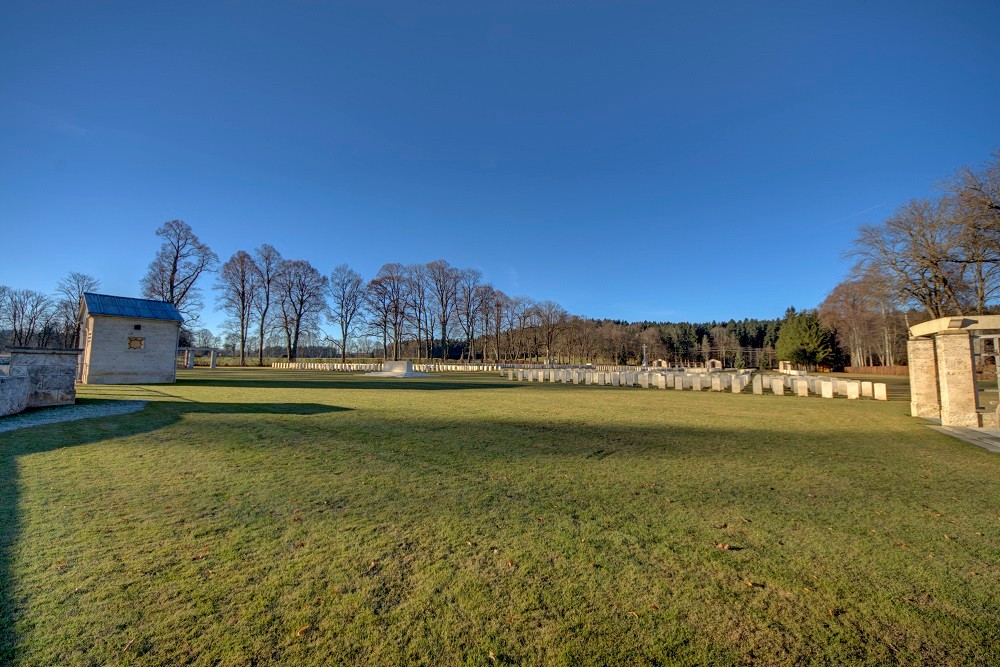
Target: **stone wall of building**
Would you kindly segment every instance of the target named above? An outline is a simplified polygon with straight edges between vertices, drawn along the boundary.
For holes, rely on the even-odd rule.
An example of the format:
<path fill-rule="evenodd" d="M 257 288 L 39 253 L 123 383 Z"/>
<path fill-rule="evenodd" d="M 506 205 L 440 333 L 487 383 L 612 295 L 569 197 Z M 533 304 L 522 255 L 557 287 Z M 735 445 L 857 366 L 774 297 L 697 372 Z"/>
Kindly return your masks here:
<path fill-rule="evenodd" d="M 81 380 L 88 384 L 149 384 L 172 383 L 176 380 L 176 362 L 179 322 L 175 321 L 140 319 L 106 316 L 88 316 L 85 333 L 87 338 Z"/>

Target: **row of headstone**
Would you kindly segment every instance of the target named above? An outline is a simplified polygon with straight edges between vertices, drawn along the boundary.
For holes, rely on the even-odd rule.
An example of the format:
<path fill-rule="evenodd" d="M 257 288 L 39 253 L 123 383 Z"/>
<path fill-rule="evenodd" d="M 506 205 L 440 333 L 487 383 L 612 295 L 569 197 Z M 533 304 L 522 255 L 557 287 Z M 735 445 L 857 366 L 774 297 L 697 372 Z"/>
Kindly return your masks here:
<path fill-rule="evenodd" d="M 877 400 L 887 400 L 887 384 L 834 378 L 791 376 L 780 374 L 755 374 L 751 376 L 744 372 L 717 372 L 709 374 L 676 373 L 649 371 L 607 371 L 576 369 L 525 369 L 517 368 L 501 372 L 511 381 L 546 382 L 557 382 L 589 385 L 634 387 L 700 391 L 742 393 L 749 383 L 753 394 L 762 395 L 766 392 L 774 395 L 819 396 L 826 398 L 841 396 L 851 399 L 870 398 Z"/>
<path fill-rule="evenodd" d="M 744 373 L 721 373 L 703 374 L 669 373 L 653 371 L 607 371 L 580 369 L 507 369 L 502 375 L 513 381 L 544 382 L 556 382 L 604 386 L 653 388 L 702 391 L 707 390 L 719 392 L 728 391 L 735 393 L 741 393 L 749 381 L 749 375 Z"/>
<path fill-rule="evenodd" d="M 331 363 L 309 362 L 274 362 L 270 367 L 274 369 L 289 370 L 311 370 L 334 371 L 357 372 L 365 372 L 378 371 L 382 370 L 382 363 Z"/>
<path fill-rule="evenodd" d="M 413 363 L 414 370 L 421 372 L 478 372 L 485 371 L 492 372 L 502 370 L 502 365 L 498 364 L 468 364 L 452 363 L 435 362 L 431 363 Z"/>
<path fill-rule="evenodd" d="M 354 372 L 382 371 L 382 362 L 372 363 L 309 362 L 276 362 L 271 365 L 272 369 L 293 370 L 312 370 Z M 496 364 L 466 364 L 433 362 L 435 363 L 413 363 L 413 369 L 418 372 L 495 372 L 500 370 L 506 365 Z"/>
<path fill-rule="evenodd" d="M 812 395 L 827 398 L 841 396 L 849 399 L 870 398 L 884 401 L 888 400 L 887 384 L 882 383 L 816 376 L 792 376 L 784 374 L 763 374 L 759 373 L 754 376 L 752 383 L 752 393 L 760 395 L 767 391 L 776 395 L 788 394 L 804 397 Z"/>

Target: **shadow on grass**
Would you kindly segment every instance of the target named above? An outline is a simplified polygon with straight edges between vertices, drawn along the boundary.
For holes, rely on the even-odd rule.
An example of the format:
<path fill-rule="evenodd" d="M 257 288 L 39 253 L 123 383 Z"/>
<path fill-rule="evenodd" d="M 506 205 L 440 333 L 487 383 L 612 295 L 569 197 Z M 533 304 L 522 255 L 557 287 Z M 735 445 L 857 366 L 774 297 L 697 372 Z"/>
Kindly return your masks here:
<path fill-rule="evenodd" d="M 15 664 L 17 643 L 16 621 L 26 602 L 15 598 L 14 564 L 20 529 L 18 459 L 23 456 L 48 452 L 67 447 L 79 446 L 114 437 L 126 437 L 154 431 L 172 424 L 189 414 L 273 414 L 305 416 L 352 410 L 344 407 L 307 403 L 193 403 L 174 399 L 169 401 L 154 401 L 155 409 L 132 413 L 34 426 L 0 434 L 0 665 Z M 87 399 L 81 403 L 92 405 L 110 402 L 103 399 Z"/>

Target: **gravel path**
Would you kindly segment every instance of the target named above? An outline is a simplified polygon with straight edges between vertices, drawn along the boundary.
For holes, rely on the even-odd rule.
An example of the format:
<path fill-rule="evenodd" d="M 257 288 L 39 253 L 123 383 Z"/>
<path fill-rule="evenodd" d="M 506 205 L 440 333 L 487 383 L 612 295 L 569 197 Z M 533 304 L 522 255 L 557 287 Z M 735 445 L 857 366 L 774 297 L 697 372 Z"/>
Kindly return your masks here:
<path fill-rule="evenodd" d="M 133 413 L 139 411 L 146 405 L 147 401 L 114 400 L 91 404 L 83 404 L 63 406 L 41 409 L 8 417 L 0 418 L 0 433 L 36 426 L 77 420 Z"/>

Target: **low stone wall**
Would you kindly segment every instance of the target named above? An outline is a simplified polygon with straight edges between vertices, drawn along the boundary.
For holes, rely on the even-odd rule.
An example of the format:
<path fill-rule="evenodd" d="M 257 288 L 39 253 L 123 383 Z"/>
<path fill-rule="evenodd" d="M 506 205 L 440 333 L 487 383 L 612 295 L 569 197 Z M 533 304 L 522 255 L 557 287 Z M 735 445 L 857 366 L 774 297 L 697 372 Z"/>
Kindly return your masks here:
<path fill-rule="evenodd" d="M 0 368 L 0 417 L 19 413 L 27 409 L 28 397 L 28 378 L 26 370 L 20 367 L 11 368 L 9 364 L 2 364 Z"/>
<path fill-rule="evenodd" d="M 849 374 L 866 375 L 903 376 L 907 376 L 909 371 L 908 366 L 849 366 L 844 368 L 844 372 Z"/>
<path fill-rule="evenodd" d="M 75 404 L 75 381 L 80 350 L 75 349 L 11 348 L 9 363 L 4 365 L 2 386 L 0 390 L 0 416 L 15 414 L 29 408 Z"/>

